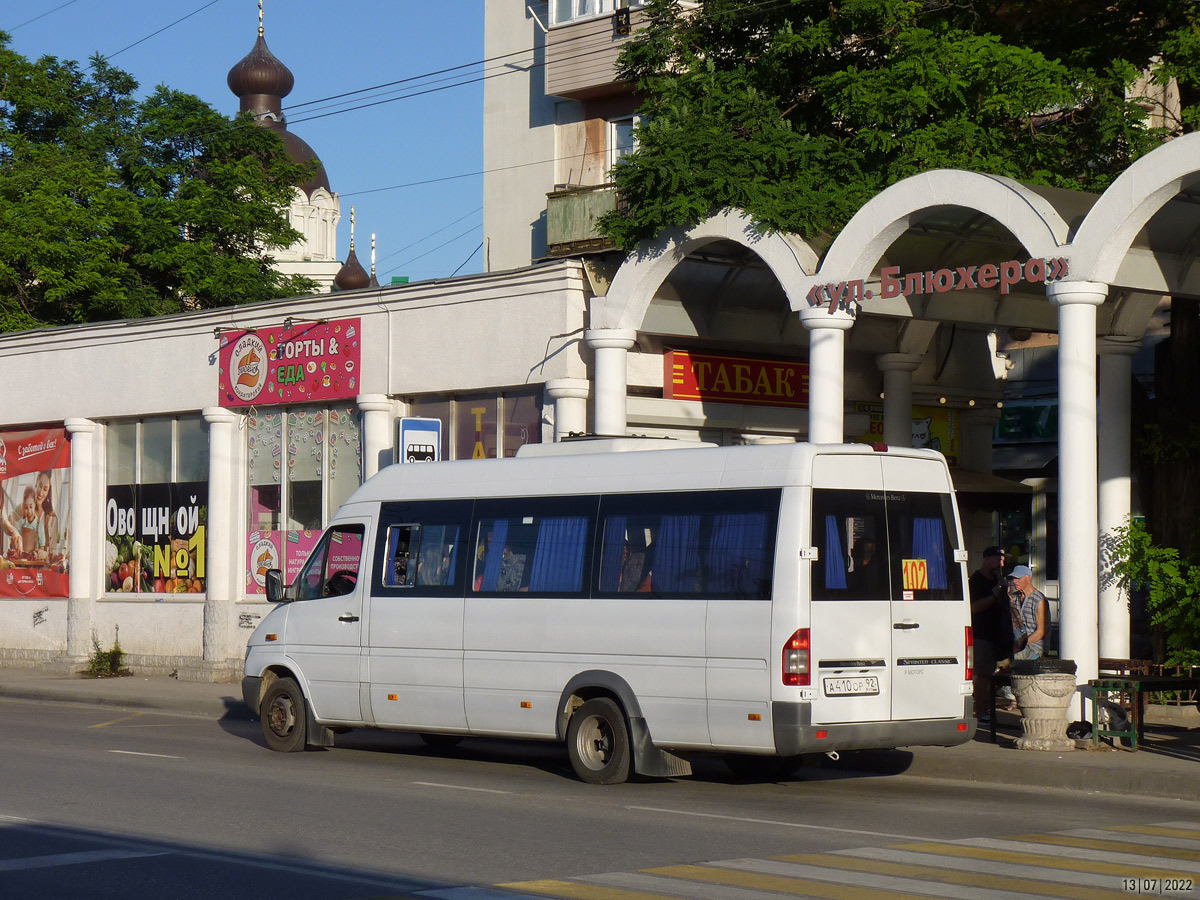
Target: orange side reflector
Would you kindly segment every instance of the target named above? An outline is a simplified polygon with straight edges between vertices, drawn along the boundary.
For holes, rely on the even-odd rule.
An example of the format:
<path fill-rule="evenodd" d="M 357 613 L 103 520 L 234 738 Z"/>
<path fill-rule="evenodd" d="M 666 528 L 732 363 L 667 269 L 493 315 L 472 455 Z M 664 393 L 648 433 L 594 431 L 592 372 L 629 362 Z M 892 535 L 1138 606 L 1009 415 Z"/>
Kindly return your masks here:
<path fill-rule="evenodd" d="M 390 701 L 397 701 L 398 699 L 398 695 L 396 694 L 388 694 L 386 698 Z"/>
<path fill-rule="evenodd" d="M 748 721 L 761 721 L 761 715 L 759 714 L 750 713 L 748 716 Z"/>
<path fill-rule="evenodd" d="M 278 640 L 278 634 L 274 633 L 269 633 L 265 635 L 265 641 L 269 642 L 273 642 Z"/>
<path fill-rule="evenodd" d="M 521 701 L 520 707 L 524 709 L 528 709 L 532 708 L 532 703 L 528 701 Z"/>
<path fill-rule="evenodd" d="M 817 739 L 826 739 L 829 733 L 825 730 L 817 730 L 816 735 Z"/>

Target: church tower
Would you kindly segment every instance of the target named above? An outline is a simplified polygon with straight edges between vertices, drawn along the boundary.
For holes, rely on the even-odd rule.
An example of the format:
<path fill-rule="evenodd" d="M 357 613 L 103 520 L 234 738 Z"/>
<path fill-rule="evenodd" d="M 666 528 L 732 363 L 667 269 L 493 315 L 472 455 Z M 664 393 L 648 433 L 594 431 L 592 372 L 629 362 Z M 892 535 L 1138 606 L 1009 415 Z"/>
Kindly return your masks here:
<path fill-rule="evenodd" d="M 299 274 L 315 280 L 323 292 L 329 290 L 341 266 L 337 251 L 337 226 L 340 219 L 339 195 L 332 192 L 324 166 L 310 146 L 302 139 L 288 130 L 282 110 L 282 99 L 290 93 L 295 80 L 289 69 L 272 54 L 264 39 L 262 2 L 259 0 L 259 23 L 257 40 L 250 53 L 232 67 L 227 76 L 227 85 L 240 102 L 240 111 L 251 113 L 260 126 L 272 129 L 280 136 L 289 155 L 296 162 L 316 161 L 316 169 L 308 181 L 295 190 L 289 211 L 290 223 L 303 236 L 294 245 L 274 252 L 275 268 L 285 274 Z"/>

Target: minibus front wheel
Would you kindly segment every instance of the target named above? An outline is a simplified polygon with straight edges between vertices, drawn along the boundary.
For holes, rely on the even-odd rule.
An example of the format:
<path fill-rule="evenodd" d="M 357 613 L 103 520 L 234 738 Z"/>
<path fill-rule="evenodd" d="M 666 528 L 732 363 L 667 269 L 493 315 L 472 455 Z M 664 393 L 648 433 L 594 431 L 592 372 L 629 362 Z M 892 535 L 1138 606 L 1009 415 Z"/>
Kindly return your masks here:
<path fill-rule="evenodd" d="M 606 697 L 596 697 L 581 704 L 570 717 L 567 730 L 567 748 L 572 767 L 580 779 L 591 784 L 618 784 L 626 781 L 630 773 L 631 751 L 629 735 L 623 711 L 617 703 Z"/>
<path fill-rule="evenodd" d="M 264 695 L 260 709 L 260 717 L 263 735 L 270 749 L 280 752 L 297 752 L 305 749 L 306 737 L 306 708 L 302 691 L 292 678 L 285 677 L 274 680 Z"/>

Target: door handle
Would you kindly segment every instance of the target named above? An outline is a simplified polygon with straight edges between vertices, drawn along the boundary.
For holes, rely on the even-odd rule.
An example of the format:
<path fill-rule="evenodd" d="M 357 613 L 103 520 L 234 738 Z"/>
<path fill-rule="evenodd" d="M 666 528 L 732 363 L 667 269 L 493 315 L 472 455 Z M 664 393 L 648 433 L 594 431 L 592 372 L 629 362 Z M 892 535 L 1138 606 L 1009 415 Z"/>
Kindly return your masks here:
<path fill-rule="evenodd" d="M 920 628 L 919 623 L 894 623 L 893 628 L 897 630 L 910 630 Z"/>
<path fill-rule="evenodd" d="M 338 617 L 338 621 L 350 623 L 359 621 L 359 617 L 355 615 L 348 613 L 344 613 Z"/>

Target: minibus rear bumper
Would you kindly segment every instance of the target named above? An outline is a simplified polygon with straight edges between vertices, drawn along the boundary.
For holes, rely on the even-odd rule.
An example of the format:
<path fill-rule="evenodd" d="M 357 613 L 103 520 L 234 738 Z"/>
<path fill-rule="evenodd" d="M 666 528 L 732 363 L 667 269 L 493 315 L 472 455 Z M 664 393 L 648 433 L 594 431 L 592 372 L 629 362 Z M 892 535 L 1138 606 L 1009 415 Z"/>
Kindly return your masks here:
<path fill-rule="evenodd" d="M 963 718 L 824 724 L 813 725 L 811 721 L 811 704 L 804 702 L 793 703 L 776 701 L 772 703 L 773 734 L 777 753 L 781 756 L 792 756 L 811 753 L 871 749 L 887 749 L 909 746 L 954 746 L 968 742 L 974 737 L 977 723 L 969 708 L 973 698 L 967 696 L 964 700 Z"/>

